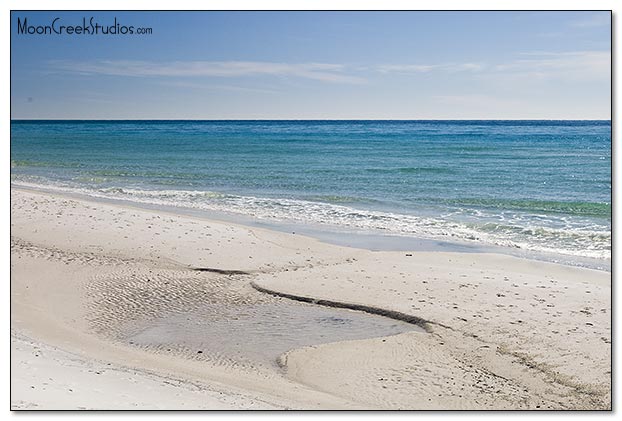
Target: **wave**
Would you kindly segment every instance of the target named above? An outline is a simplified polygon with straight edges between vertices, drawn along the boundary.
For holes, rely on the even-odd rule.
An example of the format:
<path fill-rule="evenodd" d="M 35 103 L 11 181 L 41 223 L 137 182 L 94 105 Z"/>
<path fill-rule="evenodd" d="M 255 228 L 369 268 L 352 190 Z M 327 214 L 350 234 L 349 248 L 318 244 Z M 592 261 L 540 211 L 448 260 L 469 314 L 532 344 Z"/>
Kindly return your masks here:
<path fill-rule="evenodd" d="M 202 175 L 190 173 L 171 172 L 159 171 L 145 171 L 122 169 L 104 169 L 100 170 L 90 170 L 85 173 L 96 176 L 127 178 L 140 178 L 173 179 L 181 179 L 185 180 L 190 179 L 200 179 Z"/>
<path fill-rule="evenodd" d="M 557 201 L 533 200 L 495 199 L 465 198 L 467 199 L 446 199 L 437 201 L 446 205 L 459 206 L 466 206 L 480 208 L 510 210 L 516 210 L 530 212 L 553 213 L 582 216 L 611 217 L 611 203 L 601 202 L 581 202 L 571 201 L 567 202 Z"/>
<path fill-rule="evenodd" d="M 602 259 L 609 259 L 611 255 L 611 233 L 607 226 L 568 225 L 557 227 L 542 226 L 543 221 L 539 220 L 540 226 L 531 225 L 535 220 L 523 221 L 519 218 L 512 222 L 491 222 L 485 219 L 464 221 L 450 219 L 446 216 L 426 216 L 355 208 L 344 203 L 354 203 L 356 198 L 336 196 L 316 197 L 317 201 L 296 199 L 243 196 L 203 190 L 149 190 L 125 187 L 94 188 L 27 181 L 13 178 L 12 184 L 19 186 L 85 195 L 93 197 L 153 205 L 240 214 L 263 220 L 326 225 L 366 232 L 373 231 L 390 234 L 438 240 L 446 239 L 495 245 L 532 251 Z"/>
<path fill-rule="evenodd" d="M 445 167 L 402 167 L 398 168 L 367 168 L 365 171 L 375 173 L 394 173 L 417 174 L 450 174 L 455 173 L 455 170 Z"/>
<path fill-rule="evenodd" d="M 373 199 L 366 198 L 354 196 L 334 195 L 311 195 L 309 196 L 305 196 L 305 200 L 316 202 L 322 202 L 339 204 L 342 203 L 378 203 L 378 201 Z"/>
<path fill-rule="evenodd" d="M 195 190 L 197 191 L 183 190 L 146 190 L 116 187 L 111 187 L 109 188 L 104 188 L 96 189 L 95 192 L 99 192 L 104 194 L 114 196 L 118 195 L 122 196 L 140 198 L 170 199 L 181 200 L 186 200 L 191 202 L 203 199 L 221 199 L 229 197 L 236 197 L 225 194 L 216 192 Z M 97 194 L 93 192 L 92 194 Z"/>
<path fill-rule="evenodd" d="M 37 167 L 60 168 L 80 168 L 84 166 L 80 163 L 62 162 L 36 161 L 30 160 L 15 160 L 11 159 L 11 168 L 26 167 Z"/>

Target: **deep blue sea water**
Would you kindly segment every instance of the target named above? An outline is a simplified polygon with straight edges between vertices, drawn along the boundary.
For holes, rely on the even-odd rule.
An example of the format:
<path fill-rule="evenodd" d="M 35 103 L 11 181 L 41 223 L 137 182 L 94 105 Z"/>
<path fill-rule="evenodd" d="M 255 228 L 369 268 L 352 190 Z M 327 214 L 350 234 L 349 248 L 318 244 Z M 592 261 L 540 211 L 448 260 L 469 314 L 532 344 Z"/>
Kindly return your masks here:
<path fill-rule="evenodd" d="M 529 251 L 607 260 L 611 257 L 611 121 L 13 121 L 11 125 L 11 177 L 13 185 L 49 189 L 138 203 L 244 215 L 262 221 L 311 225 L 331 229 L 498 246 Z"/>

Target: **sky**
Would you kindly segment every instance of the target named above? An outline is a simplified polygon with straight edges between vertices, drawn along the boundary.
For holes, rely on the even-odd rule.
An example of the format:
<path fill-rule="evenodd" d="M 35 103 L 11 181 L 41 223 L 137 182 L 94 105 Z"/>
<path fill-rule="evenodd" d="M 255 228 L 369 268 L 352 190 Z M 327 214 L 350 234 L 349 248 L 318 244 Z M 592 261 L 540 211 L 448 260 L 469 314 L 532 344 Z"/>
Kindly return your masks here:
<path fill-rule="evenodd" d="M 195 12 L 28 12 L 11 12 L 11 118 L 16 119 L 610 119 L 611 85 L 611 28 L 609 12 Z M 82 26 L 83 19 L 94 24 L 134 27 L 135 34 L 28 34 L 19 32 L 18 19 L 36 32 L 47 26 Z M 151 28 L 151 34 L 137 34 L 138 28 Z"/>

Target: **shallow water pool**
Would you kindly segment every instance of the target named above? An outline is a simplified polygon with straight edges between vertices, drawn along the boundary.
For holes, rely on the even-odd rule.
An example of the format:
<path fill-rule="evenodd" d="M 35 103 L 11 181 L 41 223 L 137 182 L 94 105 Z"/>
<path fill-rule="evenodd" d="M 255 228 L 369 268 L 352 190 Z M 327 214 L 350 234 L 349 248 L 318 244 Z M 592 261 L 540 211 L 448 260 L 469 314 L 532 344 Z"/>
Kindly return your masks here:
<path fill-rule="evenodd" d="M 246 363 L 276 366 L 278 357 L 287 351 L 295 348 L 332 342 L 387 336 L 413 331 L 424 332 L 419 326 L 381 316 L 372 315 L 359 311 L 325 307 L 280 299 L 273 302 L 237 305 L 207 305 L 189 313 L 170 315 L 150 322 L 148 326 L 137 329 L 125 339 L 135 345 L 163 350 L 183 349 L 203 356 L 232 360 L 238 363 Z"/>

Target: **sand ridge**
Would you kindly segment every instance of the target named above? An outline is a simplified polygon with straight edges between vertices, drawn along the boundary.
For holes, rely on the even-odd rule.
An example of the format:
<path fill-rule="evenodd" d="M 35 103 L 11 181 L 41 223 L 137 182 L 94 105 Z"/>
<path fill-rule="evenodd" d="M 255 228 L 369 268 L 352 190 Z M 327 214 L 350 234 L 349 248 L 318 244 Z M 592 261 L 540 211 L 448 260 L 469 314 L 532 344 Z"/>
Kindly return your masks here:
<path fill-rule="evenodd" d="M 599 408 L 609 406 L 611 385 L 610 273 L 541 262 L 533 262 L 507 256 L 474 254 L 428 253 L 414 254 L 376 252 L 373 258 L 325 268 L 317 267 L 297 272 L 295 277 L 281 273 L 259 275 L 253 281 L 261 287 L 289 295 L 343 302 L 355 307 L 372 306 L 427 319 L 427 325 L 438 341 L 437 349 L 446 349 L 458 363 L 468 361 L 467 366 L 479 367 L 500 377 L 510 379 L 530 391 L 530 399 L 523 399 L 522 408 Z M 322 358 L 322 347 L 317 347 L 313 360 Z M 342 394 L 346 388 L 335 386 Z M 341 375 L 333 372 L 336 379 Z"/>

